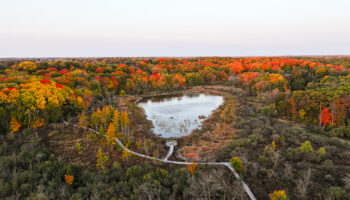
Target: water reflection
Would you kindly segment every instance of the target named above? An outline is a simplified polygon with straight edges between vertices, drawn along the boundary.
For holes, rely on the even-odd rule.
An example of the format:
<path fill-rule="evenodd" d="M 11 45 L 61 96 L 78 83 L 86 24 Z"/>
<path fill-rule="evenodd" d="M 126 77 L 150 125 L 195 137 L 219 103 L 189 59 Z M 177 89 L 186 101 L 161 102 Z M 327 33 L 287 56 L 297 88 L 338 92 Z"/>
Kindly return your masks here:
<path fill-rule="evenodd" d="M 189 134 L 193 129 L 198 128 L 201 123 L 204 119 L 198 116 L 203 116 L 208 117 L 211 113 L 214 110 L 223 103 L 223 96 L 218 96 L 203 94 L 187 94 L 182 96 L 162 97 L 154 97 L 143 101 L 138 104 L 144 109 L 148 119 L 152 121 L 154 125 L 153 133 L 159 134 L 163 137 L 167 138 L 172 137 L 180 137 Z"/>

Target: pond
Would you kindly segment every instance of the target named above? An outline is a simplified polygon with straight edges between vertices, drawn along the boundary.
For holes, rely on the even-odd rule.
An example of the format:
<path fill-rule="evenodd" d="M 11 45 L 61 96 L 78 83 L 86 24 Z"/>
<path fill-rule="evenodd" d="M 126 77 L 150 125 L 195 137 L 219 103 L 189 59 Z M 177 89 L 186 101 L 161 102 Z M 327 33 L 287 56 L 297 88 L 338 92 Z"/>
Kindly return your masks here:
<path fill-rule="evenodd" d="M 175 137 L 179 137 L 187 135 L 191 133 L 193 129 L 199 128 L 201 122 L 211 114 L 213 110 L 217 109 L 224 101 L 222 96 L 218 96 L 205 94 L 185 94 L 180 96 L 162 97 L 160 96 L 142 100 L 139 104 L 144 110 L 146 115 L 148 119 L 152 121 L 154 126 L 153 131 L 154 133 L 159 135 L 164 138 Z"/>

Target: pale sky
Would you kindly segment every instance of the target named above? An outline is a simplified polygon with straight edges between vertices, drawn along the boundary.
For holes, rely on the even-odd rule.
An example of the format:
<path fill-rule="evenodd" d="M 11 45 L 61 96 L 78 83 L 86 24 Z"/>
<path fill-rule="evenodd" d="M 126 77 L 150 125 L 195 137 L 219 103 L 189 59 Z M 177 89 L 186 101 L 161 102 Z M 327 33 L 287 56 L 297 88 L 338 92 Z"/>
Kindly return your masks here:
<path fill-rule="evenodd" d="M 138 56 L 267 56 L 290 55 L 350 55 L 350 0 L 178 0 L 0 0 L 0 57 L 73 57 Z"/>

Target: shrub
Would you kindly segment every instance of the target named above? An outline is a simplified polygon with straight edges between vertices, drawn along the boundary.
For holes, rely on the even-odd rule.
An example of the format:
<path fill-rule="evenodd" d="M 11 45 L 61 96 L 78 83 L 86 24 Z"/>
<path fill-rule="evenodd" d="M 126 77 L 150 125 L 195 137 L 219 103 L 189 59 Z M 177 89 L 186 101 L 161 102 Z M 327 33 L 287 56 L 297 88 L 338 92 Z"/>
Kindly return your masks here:
<path fill-rule="evenodd" d="M 120 96 L 125 96 L 126 94 L 127 93 L 123 90 L 120 91 Z"/>
<path fill-rule="evenodd" d="M 115 161 L 113 164 L 113 169 L 115 170 L 120 168 L 121 166 L 119 162 Z"/>
<path fill-rule="evenodd" d="M 343 126 L 341 127 L 335 128 L 331 130 L 330 135 L 331 133 L 331 136 L 341 137 L 350 138 L 350 127 L 347 127 Z"/>
<path fill-rule="evenodd" d="M 337 200 L 349 199 L 349 195 L 347 195 L 346 191 L 343 189 L 342 188 L 333 186 L 328 189 L 328 193 L 331 198 Z"/>
<path fill-rule="evenodd" d="M 81 151 L 81 146 L 79 142 L 76 142 L 76 146 L 75 144 L 76 149 L 78 152 Z"/>
<path fill-rule="evenodd" d="M 301 155 L 301 151 L 297 150 L 299 149 L 294 149 L 290 147 L 286 150 L 286 156 L 288 160 L 296 161 L 300 160 Z"/>
<path fill-rule="evenodd" d="M 240 158 L 241 157 L 234 157 L 230 159 L 230 163 L 232 167 L 233 167 L 236 172 L 240 174 L 242 171 L 242 162 Z"/>
<path fill-rule="evenodd" d="M 299 150 L 303 153 L 308 153 L 313 151 L 313 148 L 310 142 L 311 141 L 307 141 L 303 143 L 299 148 Z"/>
<path fill-rule="evenodd" d="M 324 157 L 326 155 L 326 151 L 324 147 L 322 147 L 318 149 L 317 153 L 320 157 Z"/>
<path fill-rule="evenodd" d="M 272 105 L 264 106 L 261 110 L 261 111 L 264 115 L 272 117 L 275 115 L 275 111 L 276 109 L 274 104 L 270 104 Z"/>
<path fill-rule="evenodd" d="M 263 155 L 259 155 L 258 160 L 260 163 L 267 163 L 268 162 L 267 158 Z"/>
<path fill-rule="evenodd" d="M 333 165 L 334 165 L 332 160 L 328 159 L 326 160 L 321 164 L 327 167 L 333 167 Z"/>

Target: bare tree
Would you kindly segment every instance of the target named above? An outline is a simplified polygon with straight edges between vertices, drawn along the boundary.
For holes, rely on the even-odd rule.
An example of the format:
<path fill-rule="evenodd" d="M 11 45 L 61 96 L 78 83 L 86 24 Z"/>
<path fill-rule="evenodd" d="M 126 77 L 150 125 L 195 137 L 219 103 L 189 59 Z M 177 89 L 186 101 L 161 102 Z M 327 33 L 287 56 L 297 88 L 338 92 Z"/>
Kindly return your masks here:
<path fill-rule="evenodd" d="M 276 89 L 269 91 L 268 91 L 264 94 L 266 94 L 266 103 L 269 104 L 273 103 L 278 96 L 280 92 L 279 91 L 277 88 Z"/>
<path fill-rule="evenodd" d="M 297 189 L 301 197 L 301 199 L 307 199 L 307 194 L 308 186 L 310 185 L 311 181 L 311 170 L 310 168 L 305 172 L 304 173 L 303 178 L 299 179 L 298 178 L 297 185 Z"/>
<path fill-rule="evenodd" d="M 241 184 L 237 181 L 230 174 L 229 177 L 224 169 L 218 169 L 208 172 L 201 172 L 198 177 L 195 177 L 190 180 L 190 187 L 186 189 L 190 199 L 203 199 L 207 200 L 216 199 L 246 199 L 247 197 L 244 190 L 242 188 Z"/>
<path fill-rule="evenodd" d="M 163 199 L 161 197 L 163 191 L 164 194 L 164 188 L 158 181 L 152 180 L 154 181 L 149 181 L 145 182 L 140 186 L 139 186 L 138 190 L 139 194 L 140 192 L 139 199 L 146 199 L 151 200 L 155 199 L 159 200 Z"/>
<path fill-rule="evenodd" d="M 207 172 L 201 172 L 199 176 L 194 178 L 190 179 L 190 184 L 189 188 L 187 188 L 188 193 L 191 198 L 198 199 L 204 199 L 206 200 L 215 199 L 215 193 L 220 190 L 222 189 L 221 184 L 218 183 L 217 178 L 213 173 Z"/>
<path fill-rule="evenodd" d="M 224 197 L 223 195 L 222 199 L 228 199 L 233 200 L 237 199 L 241 200 L 243 199 L 247 199 L 247 196 L 245 192 L 242 188 L 241 183 L 235 179 L 232 175 L 232 174 L 227 175 L 227 171 L 223 169 L 219 170 L 213 172 L 218 175 L 217 179 L 219 183 L 220 182 L 222 189 L 223 187 Z"/>
<path fill-rule="evenodd" d="M 293 169 L 291 164 L 287 163 L 284 164 L 285 168 L 284 171 L 285 175 L 290 176 L 288 177 L 293 177 Z"/>

